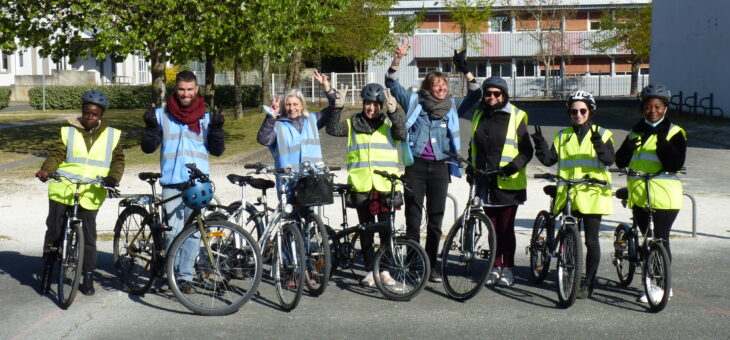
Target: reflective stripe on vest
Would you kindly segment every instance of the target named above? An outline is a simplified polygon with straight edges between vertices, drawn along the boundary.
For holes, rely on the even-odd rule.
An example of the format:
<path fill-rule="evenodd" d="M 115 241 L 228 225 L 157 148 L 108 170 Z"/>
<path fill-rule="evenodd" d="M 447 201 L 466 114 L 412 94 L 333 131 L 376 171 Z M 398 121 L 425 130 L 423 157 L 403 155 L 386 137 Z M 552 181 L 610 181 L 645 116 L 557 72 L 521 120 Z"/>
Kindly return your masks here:
<path fill-rule="evenodd" d="M 523 119 L 526 125 L 528 118 L 527 113 L 514 106 L 509 103 L 510 116 L 507 128 L 505 140 L 502 150 L 499 165 L 501 167 L 506 165 L 519 155 L 517 130 Z M 505 190 L 518 190 L 525 189 L 527 184 L 526 175 L 526 168 L 523 168 L 511 176 L 504 178 L 497 176 L 498 182 L 498 188 Z M 471 143 L 471 157 L 472 165 L 476 167 L 476 161 L 478 152 L 476 144 L 474 142 L 474 136 L 483 112 L 480 108 L 475 113 L 472 120 Z"/>
<path fill-rule="evenodd" d="M 61 132 L 61 138 L 66 147 L 66 158 L 59 166 L 57 172 L 63 176 L 73 179 L 84 181 L 95 179 L 99 176 L 108 176 L 113 150 L 117 145 L 122 132 L 109 126 L 101 133 L 88 150 L 83 135 L 76 131 L 76 127 L 62 127 Z M 95 185 L 82 185 L 79 189 L 80 196 L 79 203 L 83 208 L 90 210 L 97 210 L 106 199 L 107 190 Z M 75 185 L 66 180 L 59 182 L 50 182 L 48 188 L 50 199 L 67 205 L 72 205 Z"/>
<path fill-rule="evenodd" d="M 585 214 L 598 214 L 607 215 L 613 213 L 613 207 L 611 185 L 611 176 L 607 167 L 600 161 L 591 141 L 592 128 L 581 142 L 571 126 L 556 133 L 553 144 L 558 154 L 558 175 L 564 178 L 571 179 L 583 178 L 586 174 L 591 178 L 607 181 L 609 185 L 603 186 L 579 184 L 574 186 L 572 191 L 573 209 Z M 566 183 L 559 183 L 552 213 L 557 213 L 561 211 L 566 203 L 567 187 Z M 612 131 L 599 127 L 599 133 L 605 143 L 612 141 Z"/>
<path fill-rule="evenodd" d="M 210 115 L 207 111 L 200 120 L 200 133 L 196 133 L 190 130 L 187 124 L 184 124 L 176 120 L 167 112 L 160 108 L 156 110 L 158 120 L 162 128 L 163 136 L 160 154 L 160 160 L 162 177 L 159 182 L 164 185 L 181 183 L 189 180 L 189 174 L 188 170 L 184 165 L 188 163 L 195 163 L 197 167 L 205 174 L 209 174 L 209 159 L 207 145 L 208 128 L 209 124 Z"/>
<path fill-rule="evenodd" d="M 323 161 L 317 125 L 317 119 L 315 115 L 309 115 L 309 117 L 305 117 L 301 133 L 289 122 L 277 121 L 274 125 L 274 129 L 277 139 L 275 147 L 270 148 L 275 161 L 276 168 L 281 168 L 290 167 L 295 170 L 298 170 L 301 163 L 307 161 L 313 164 Z"/>
<path fill-rule="evenodd" d="M 651 191 L 652 203 L 653 208 L 660 209 L 682 209 L 683 191 L 682 184 L 678 177 L 674 174 L 663 174 L 651 179 L 649 185 Z M 657 139 L 657 134 L 652 134 L 635 150 L 629 164 L 629 168 L 644 173 L 658 173 L 664 169 L 656 153 Z M 644 181 L 643 179 L 636 177 L 628 176 L 629 200 L 630 207 L 638 206 L 645 207 L 647 202 L 647 198 Z M 668 142 L 676 133 L 681 133 L 686 139 L 686 132 L 679 126 L 671 124 L 666 138 Z M 639 138 L 638 134 L 631 132 L 628 139 Z"/>
<path fill-rule="evenodd" d="M 383 124 L 375 131 L 371 134 L 363 133 L 358 133 L 352 128 L 352 119 L 347 119 L 348 131 L 348 150 L 346 158 L 348 173 L 348 184 L 354 185 L 354 191 L 359 192 L 369 192 L 373 189 L 382 192 L 390 192 L 390 182 L 382 176 L 374 174 L 374 170 L 379 170 L 391 173 L 398 173 L 399 158 L 397 148 L 397 142 L 394 141 L 391 134 L 391 124 L 390 120 L 386 118 Z"/>

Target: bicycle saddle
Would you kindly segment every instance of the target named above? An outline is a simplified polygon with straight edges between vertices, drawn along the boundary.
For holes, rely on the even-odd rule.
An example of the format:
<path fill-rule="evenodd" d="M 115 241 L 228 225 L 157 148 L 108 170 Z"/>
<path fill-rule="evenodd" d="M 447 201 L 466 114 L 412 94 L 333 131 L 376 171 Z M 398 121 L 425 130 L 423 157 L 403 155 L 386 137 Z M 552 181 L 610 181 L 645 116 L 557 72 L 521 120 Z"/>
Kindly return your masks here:
<path fill-rule="evenodd" d="M 552 198 L 555 198 L 557 190 L 557 186 L 555 185 L 547 185 L 543 187 L 543 189 L 544 193 Z"/>
<path fill-rule="evenodd" d="M 160 173 L 146 172 L 140 172 L 138 176 L 140 180 L 146 181 L 149 180 L 153 179 L 155 180 L 161 178 L 162 175 Z"/>
<path fill-rule="evenodd" d="M 227 175 L 228 180 L 232 183 L 240 186 L 245 185 L 249 185 L 255 189 L 264 190 L 270 189 L 275 187 L 275 183 L 270 180 L 258 178 L 254 178 L 251 176 L 243 176 L 232 174 Z"/>
<path fill-rule="evenodd" d="M 615 196 L 619 199 L 625 200 L 628 199 L 628 188 L 626 187 L 624 187 L 617 190 L 616 189 Z"/>
<path fill-rule="evenodd" d="M 344 184 L 334 183 L 333 186 L 333 192 L 343 193 L 344 192 L 350 191 L 354 189 L 354 186 L 350 184 Z"/>

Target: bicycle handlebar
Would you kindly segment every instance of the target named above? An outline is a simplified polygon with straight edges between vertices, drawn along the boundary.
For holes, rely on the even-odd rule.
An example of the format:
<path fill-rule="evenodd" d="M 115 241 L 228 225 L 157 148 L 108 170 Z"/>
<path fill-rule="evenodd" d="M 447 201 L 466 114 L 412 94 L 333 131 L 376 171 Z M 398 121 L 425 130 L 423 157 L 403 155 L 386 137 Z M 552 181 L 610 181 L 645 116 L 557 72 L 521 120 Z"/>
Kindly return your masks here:
<path fill-rule="evenodd" d="M 675 172 L 663 171 L 655 173 L 648 173 L 642 172 L 627 168 L 613 168 L 609 169 L 609 172 L 617 173 L 635 177 L 638 177 L 646 179 L 651 179 L 654 177 L 663 175 L 686 174 L 686 168 L 683 168 Z"/>
<path fill-rule="evenodd" d="M 373 173 L 381 176 L 384 177 L 390 181 L 399 181 L 403 182 L 403 176 L 395 174 L 380 170 L 374 170 Z"/>
<path fill-rule="evenodd" d="M 457 166 L 461 168 L 465 166 L 468 170 L 473 172 L 484 176 L 497 175 L 503 176 L 503 172 L 499 169 L 493 170 L 484 170 L 475 168 L 471 163 L 471 162 L 464 158 L 458 154 L 448 151 L 444 151 L 445 154 L 454 159 L 458 162 Z"/>
<path fill-rule="evenodd" d="M 57 172 L 53 172 L 48 174 L 48 178 L 59 182 L 62 180 L 66 180 L 71 183 L 77 185 L 94 185 L 98 186 L 107 190 L 109 196 L 114 198 L 119 197 L 120 193 L 119 188 L 111 187 L 104 185 L 102 176 L 98 176 L 94 179 L 86 180 L 82 180 L 74 178 L 70 178 L 60 174 Z"/>
<path fill-rule="evenodd" d="M 545 179 L 557 182 L 563 182 L 573 184 L 579 184 L 602 185 L 607 185 L 608 183 L 607 181 L 591 178 L 587 174 L 584 178 L 576 179 L 566 179 L 558 175 L 553 174 L 549 173 L 545 173 L 543 174 L 535 174 L 533 178 L 540 179 Z"/>
<path fill-rule="evenodd" d="M 196 179 L 200 181 L 201 182 L 210 182 L 210 180 L 209 176 L 198 169 L 195 163 L 188 163 L 184 165 L 189 169 L 188 171 L 190 174 L 190 180 L 191 182 L 195 180 Z"/>

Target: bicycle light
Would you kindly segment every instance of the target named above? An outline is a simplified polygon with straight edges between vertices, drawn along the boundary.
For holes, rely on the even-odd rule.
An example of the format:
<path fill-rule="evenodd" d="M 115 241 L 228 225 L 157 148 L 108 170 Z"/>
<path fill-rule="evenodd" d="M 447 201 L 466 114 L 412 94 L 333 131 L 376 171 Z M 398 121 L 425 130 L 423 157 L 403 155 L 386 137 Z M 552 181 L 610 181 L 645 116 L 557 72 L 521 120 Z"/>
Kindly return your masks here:
<path fill-rule="evenodd" d="M 284 207 L 284 212 L 286 212 L 288 214 L 292 212 L 293 211 L 293 207 L 292 205 L 287 203 Z"/>

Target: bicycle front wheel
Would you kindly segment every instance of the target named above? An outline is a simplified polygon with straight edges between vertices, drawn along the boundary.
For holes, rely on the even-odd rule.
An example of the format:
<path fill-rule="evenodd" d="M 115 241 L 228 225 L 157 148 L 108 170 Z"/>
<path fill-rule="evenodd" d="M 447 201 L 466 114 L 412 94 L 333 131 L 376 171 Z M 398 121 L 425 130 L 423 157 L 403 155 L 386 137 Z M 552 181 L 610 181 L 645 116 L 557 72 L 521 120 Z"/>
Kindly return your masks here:
<path fill-rule="evenodd" d="M 496 237 L 492 223 L 483 213 L 473 213 L 464 224 L 463 216 L 454 224 L 448 234 L 442 250 L 441 259 L 441 269 L 444 287 L 449 296 L 459 301 L 464 301 L 476 295 L 484 285 L 488 273 L 492 270 L 496 248 Z"/>
<path fill-rule="evenodd" d="M 570 307 L 575 301 L 580 282 L 582 263 L 582 247 L 580 241 L 580 235 L 575 225 L 569 225 L 564 228 L 560 235 L 560 239 L 558 261 L 558 295 L 560 305 L 564 308 Z"/>
<path fill-rule="evenodd" d="M 305 250 L 307 270 L 306 275 L 306 283 L 308 290 L 312 295 L 319 296 L 325 291 L 330 277 L 331 265 L 331 252 L 328 234 L 323 222 L 319 216 L 313 212 L 309 212 L 304 221 L 305 223 L 301 229 L 304 239 Z"/>
<path fill-rule="evenodd" d="M 671 270 L 669 257 L 663 245 L 658 241 L 650 246 L 644 263 L 643 274 L 643 279 L 645 291 L 650 311 L 654 312 L 658 312 L 664 309 L 668 303 L 671 286 Z"/>
<path fill-rule="evenodd" d="M 548 274 L 551 260 L 550 251 L 550 245 L 552 241 L 552 219 L 550 214 L 544 210 L 539 212 L 534 222 L 529 248 L 528 249 L 530 261 L 530 272 L 533 283 L 541 283 Z"/>
<path fill-rule="evenodd" d="M 59 305 L 63 309 L 67 309 L 73 302 L 77 293 L 81 277 L 84 252 L 84 239 L 82 227 L 82 223 L 78 221 L 75 223 L 71 223 L 64 238 L 60 241 L 59 258 L 56 262 L 57 268 L 56 273 L 58 274 L 57 289 Z"/>
<path fill-rule="evenodd" d="M 630 226 L 624 223 L 620 223 L 617 227 L 614 234 L 614 258 L 613 263 L 616 269 L 619 281 L 622 286 L 627 287 L 630 285 L 633 279 L 635 270 L 635 263 L 631 260 L 630 249 L 632 243 L 630 239 Z"/>
<path fill-rule="evenodd" d="M 408 301 L 418 294 L 424 287 L 431 269 L 427 255 L 424 249 L 417 243 L 411 240 L 398 238 L 393 241 L 395 247 L 391 248 L 385 244 L 386 240 L 381 241 L 381 246 L 374 258 L 374 273 L 380 273 L 373 275 L 377 287 L 386 298 L 399 301 Z M 393 280 L 392 284 L 388 285 L 381 280 L 383 275 L 389 275 Z"/>
<path fill-rule="evenodd" d="M 175 238 L 168 253 L 167 266 L 168 283 L 174 295 L 185 307 L 198 314 L 205 315 L 225 315 L 235 312 L 255 294 L 262 275 L 261 255 L 258 246 L 251 236 L 237 225 L 226 221 L 214 220 L 205 222 L 205 231 L 206 235 L 202 235 L 196 225 L 189 225 Z"/>
<path fill-rule="evenodd" d="M 130 206 L 122 211 L 116 222 L 114 236 L 114 262 L 117 275 L 124 286 L 133 294 L 145 294 L 153 284 L 158 267 L 155 259 L 157 248 L 150 225 L 151 216 L 142 206 Z"/>
<path fill-rule="evenodd" d="M 283 226 L 281 232 L 281 241 L 277 246 L 275 243 L 274 255 L 272 265 L 272 272 L 278 299 L 282 308 L 287 311 L 293 310 L 298 305 L 303 291 L 305 275 L 304 273 L 305 269 L 304 242 L 301 234 L 294 223 L 288 223 Z"/>

